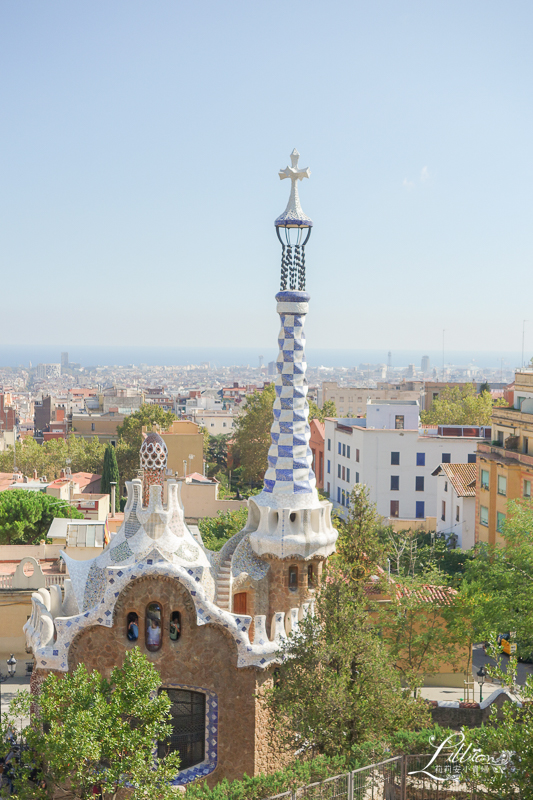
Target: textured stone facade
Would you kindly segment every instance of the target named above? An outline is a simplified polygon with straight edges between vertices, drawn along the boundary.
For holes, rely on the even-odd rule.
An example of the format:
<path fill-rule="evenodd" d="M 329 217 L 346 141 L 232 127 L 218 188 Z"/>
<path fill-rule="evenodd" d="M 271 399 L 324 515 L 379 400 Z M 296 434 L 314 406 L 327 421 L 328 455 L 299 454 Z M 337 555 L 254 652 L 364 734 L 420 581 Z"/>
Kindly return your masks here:
<path fill-rule="evenodd" d="M 188 591 L 174 580 L 150 577 L 132 581 L 122 593 L 116 605 L 112 629 L 93 626 L 82 631 L 72 643 L 69 652 L 69 672 L 82 663 L 108 677 L 114 665 L 122 663 L 126 651 L 138 645 L 160 673 L 162 687 L 184 685 L 199 691 L 214 693 L 218 699 L 218 734 L 216 767 L 207 777 L 210 786 L 225 777 L 230 780 L 272 769 L 272 751 L 268 729 L 264 726 L 266 712 L 259 706 L 255 696 L 264 683 L 270 680 L 268 673 L 251 668 L 237 669 L 237 649 L 232 638 L 218 625 L 197 626 L 194 605 Z M 162 606 L 163 636 L 161 650 L 149 653 L 144 644 L 144 614 L 146 605 L 156 601 Z M 127 615 L 133 610 L 139 615 L 139 638 L 137 643 L 130 642 L 126 637 Z M 175 610 L 181 613 L 181 635 L 179 641 L 171 641 L 167 634 L 169 617 Z"/>

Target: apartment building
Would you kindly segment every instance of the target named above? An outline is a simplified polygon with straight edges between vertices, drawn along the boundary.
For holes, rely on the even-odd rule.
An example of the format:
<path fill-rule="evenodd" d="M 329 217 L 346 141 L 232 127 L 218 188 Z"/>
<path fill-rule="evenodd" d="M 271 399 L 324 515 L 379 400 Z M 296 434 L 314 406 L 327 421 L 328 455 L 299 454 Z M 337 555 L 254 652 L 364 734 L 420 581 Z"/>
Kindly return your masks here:
<path fill-rule="evenodd" d="M 476 515 L 475 509 L 476 503 L 476 475 L 477 467 L 475 463 L 459 464 L 445 464 L 440 464 L 433 474 L 437 479 L 437 533 L 446 537 L 447 540 L 453 539 L 456 545 L 463 549 L 471 549 L 475 543 Z"/>
<path fill-rule="evenodd" d="M 334 401 L 338 416 L 351 415 L 356 416 L 365 414 L 367 401 L 380 402 L 385 402 L 398 400 L 403 401 L 420 401 L 422 388 L 422 382 L 405 382 L 398 384 L 379 383 L 377 388 L 339 386 L 338 382 L 324 381 L 318 392 L 318 404 L 321 408 L 326 401 Z"/>
<path fill-rule="evenodd" d="M 513 405 L 508 407 L 497 407 L 493 409 L 492 420 L 492 442 L 478 445 L 478 470 L 476 492 L 476 541 L 493 545 L 503 542 L 501 535 L 507 514 L 507 505 L 510 500 L 531 500 L 531 488 L 533 480 L 533 369 L 522 369 L 515 373 Z"/>
<path fill-rule="evenodd" d="M 437 515 L 437 480 L 433 474 L 439 465 L 475 463 L 477 444 L 490 434 L 490 428 L 451 426 L 420 429 L 419 423 L 419 403 L 413 400 L 366 404 L 366 419 L 325 419 L 324 486 L 336 508 L 344 515 L 348 505 L 350 493 L 356 483 L 365 483 L 369 490 L 369 499 L 376 504 L 378 513 L 397 527 L 432 524 Z"/>

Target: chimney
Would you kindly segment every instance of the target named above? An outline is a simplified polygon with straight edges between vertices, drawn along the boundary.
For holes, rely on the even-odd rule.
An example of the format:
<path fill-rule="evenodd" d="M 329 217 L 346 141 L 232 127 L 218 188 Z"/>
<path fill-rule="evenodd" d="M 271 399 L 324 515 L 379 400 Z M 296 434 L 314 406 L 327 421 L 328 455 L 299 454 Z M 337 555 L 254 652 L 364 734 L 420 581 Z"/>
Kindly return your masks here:
<path fill-rule="evenodd" d="M 36 481 L 38 480 L 38 473 L 36 469 L 34 469 L 33 472 L 33 480 Z"/>
<path fill-rule="evenodd" d="M 64 469 L 61 469 L 60 474 L 60 478 L 63 479 L 66 477 L 66 474 Z"/>
<path fill-rule="evenodd" d="M 116 482 L 111 482 L 111 517 L 113 518 L 115 517 L 116 499 Z"/>

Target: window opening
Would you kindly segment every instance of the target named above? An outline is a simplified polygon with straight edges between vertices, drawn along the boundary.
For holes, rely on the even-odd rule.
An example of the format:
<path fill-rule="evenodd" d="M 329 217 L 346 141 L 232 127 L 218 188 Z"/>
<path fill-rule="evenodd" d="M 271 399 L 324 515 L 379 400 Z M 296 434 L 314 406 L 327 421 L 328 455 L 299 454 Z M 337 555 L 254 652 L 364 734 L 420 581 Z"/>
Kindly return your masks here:
<path fill-rule="evenodd" d="M 162 610 L 160 605 L 156 602 L 148 604 L 146 611 L 146 646 L 149 651 L 156 651 L 160 649 L 162 641 L 161 631 L 162 617 Z"/>
<path fill-rule="evenodd" d="M 135 612 L 130 612 L 127 616 L 127 638 L 131 641 L 137 641 L 139 636 L 138 619 L 138 614 Z"/>
<path fill-rule="evenodd" d="M 180 770 L 186 769 L 202 762 L 205 757 L 205 731 L 206 697 L 203 693 L 184 690 L 170 689 L 163 689 L 158 692 L 167 692 L 172 705 L 170 710 L 172 730 L 167 740 L 158 742 L 158 757 L 162 758 L 168 753 L 178 751 L 180 756 Z"/>
<path fill-rule="evenodd" d="M 181 634 L 181 614 L 177 611 L 172 611 L 171 618 L 169 628 L 169 637 L 171 641 L 176 641 L 180 638 Z"/>
<path fill-rule="evenodd" d="M 308 565 L 307 571 L 308 577 L 308 588 L 314 588 L 315 586 L 315 581 L 313 565 L 312 563 Z"/>
<path fill-rule="evenodd" d="M 295 566 L 291 566 L 288 573 L 289 581 L 289 590 L 296 591 L 298 587 L 298 568 Z"/>

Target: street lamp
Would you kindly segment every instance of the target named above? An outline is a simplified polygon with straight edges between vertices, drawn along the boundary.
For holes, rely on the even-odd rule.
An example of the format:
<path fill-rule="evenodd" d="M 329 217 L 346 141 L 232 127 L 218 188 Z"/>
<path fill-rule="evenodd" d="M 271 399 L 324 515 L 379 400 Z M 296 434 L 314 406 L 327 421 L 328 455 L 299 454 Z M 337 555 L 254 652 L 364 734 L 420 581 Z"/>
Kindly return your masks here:
<path fill-rule="evenodd" d="M 485 679 L 487 673 L 486 672 L 482 666 L 477 672 L 477 675 L 479 679 L 480 689 L 480 703 L 484 702 L 483 701 L 482 692 Z"/>
<path fill-rule="evenodd" d="M 12 653 L 6 662 L 8 667 L 8 672 L 5 676 L 0 673 L 0 721 L 1 719 L 1 684 L 8 680 L 8 678 L 14 677 L 16 670 L 17 660 Z"/>

